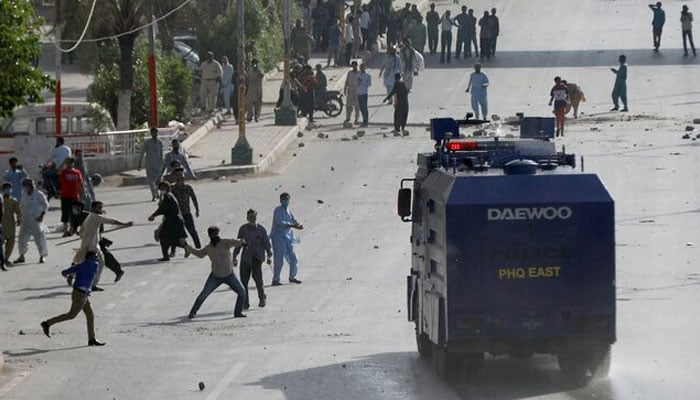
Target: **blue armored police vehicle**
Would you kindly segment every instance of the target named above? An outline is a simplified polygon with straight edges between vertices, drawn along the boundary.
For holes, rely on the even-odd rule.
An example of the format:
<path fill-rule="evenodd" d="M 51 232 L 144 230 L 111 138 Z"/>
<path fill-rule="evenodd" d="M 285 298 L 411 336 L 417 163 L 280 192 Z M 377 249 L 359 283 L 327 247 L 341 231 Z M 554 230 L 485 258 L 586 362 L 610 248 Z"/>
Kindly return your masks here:
<path fill-rule="evenodd" d="M 460 138 L 459 126 L 485 122 L 440 118 L 431 120 L 431 138 L 435 140 L 435 152 L 418 154 L 416 178 L 402 180 L 398 198 L 398 213 L 403 220 L 411 222 L 412 266 L 407 282 L 408 320 L 414 322 L 418 351 L 422 357 L 431 357 L 439 375 L 449 377 L 459 371 L 475 371 L 483 365 L 486 353 L 496 356 L 507 355 L 521 359 L 539 353 L 555 355 L 565 377 L 584 384 L 595 376 L 606 376 L 609 368 L 611 344 L 616 340 L 614 201 L 597 175 L 575 171 L 575 155 L 556 151 L 554 143 L 547 137 L 500 138 L 496 137 Z"/>

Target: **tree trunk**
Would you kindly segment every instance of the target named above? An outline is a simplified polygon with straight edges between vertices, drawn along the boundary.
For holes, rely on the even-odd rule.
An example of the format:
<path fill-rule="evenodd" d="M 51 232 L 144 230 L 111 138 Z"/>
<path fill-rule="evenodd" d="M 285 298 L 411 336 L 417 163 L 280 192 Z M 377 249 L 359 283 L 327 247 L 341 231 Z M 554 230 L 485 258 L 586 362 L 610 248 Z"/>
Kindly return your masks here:
<path fill-rule="evenodd" d="M 117 129 L 122 130 L 127 130 L 131 128 L 130 124 L 131 118 L 131 99 L 134 75 L 133 64 L 133 54 L 135 42 L 137 35 L 133 34 L 119 37 L 118 39 L 120 52 L 120 81 L 118 95 L 117 120 Z"/>

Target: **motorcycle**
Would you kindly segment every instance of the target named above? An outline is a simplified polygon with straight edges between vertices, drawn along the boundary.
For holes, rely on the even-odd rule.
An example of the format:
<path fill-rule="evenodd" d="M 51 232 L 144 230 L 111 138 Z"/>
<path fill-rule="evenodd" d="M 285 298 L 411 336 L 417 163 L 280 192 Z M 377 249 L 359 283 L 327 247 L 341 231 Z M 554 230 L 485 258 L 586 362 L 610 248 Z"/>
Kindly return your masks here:
<path fill-rule="evenodd" d="M 51 200 L 51 198 L 59 199 L 60 189 L 60 183 L 58 173 L 56 166 L 53 162 L 49 162 L 39 165 L 41 173 L 41 180 L 38 185 L 39 190 L 41 190 L 46 194 L 47 200 Z"/>
<path fill-rule="evenodd" d="M 315 106 L 315 110 L 324 112 L 327 116 L 331 117 L 335 117 L 341 114 L 343 109 L 344 105 L 341 92 L 337 90 L 328 90 L 325 94 L 325 101 L 317 100 Z"/>

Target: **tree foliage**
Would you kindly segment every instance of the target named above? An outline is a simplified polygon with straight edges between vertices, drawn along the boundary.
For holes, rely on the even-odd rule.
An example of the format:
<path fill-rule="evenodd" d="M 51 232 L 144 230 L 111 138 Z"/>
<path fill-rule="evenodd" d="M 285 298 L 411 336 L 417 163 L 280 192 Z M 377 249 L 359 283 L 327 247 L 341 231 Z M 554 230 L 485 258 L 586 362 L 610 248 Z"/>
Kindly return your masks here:
<path fill-rule="evenodd" d="M 184 66 L 178 57 L 158 52 L 157 57 L 157 76 L 159 122 L 166 122 L 172 120 L 186 121 L 189 117 L 189 111 L 192 87 L 192 72 Z M 111 44 L 112 49 L 101 49 L 104 58 L 101 64 L 97 69 L 94 82 L 90 87 L 89 100 L 99 103 L 109 111 L 113 118 L 117 116 L 118 102 L 118 93 L 120 82 L 119 66 L 119 52 L 114 50 L 117 45 Z M 134 61 L 133 94 L 131 98 L 131 128 L 141 127 L 148 124 L 149 116 L 148 47 L 143 41 L 138 41 L 133 56 Z"/>
<path fill-rule="evenodd" d="M 245 46 L 247 59 L 257 58 L 265 71 L 272 68 L 283 59 L 282 4 L 282 0 L 244 0 Z M 221 10 L 221 2 L 214 0 L 197 2 L 195 22 L 195 30 L 198 40 L 198 50 L 201 54 L 207 51 L 212 51 L 217 59 L 225 55 L 236 65 L 239 38 L 238 31 L 236 1 L 230 1 L 231 8 Z"/>
<path fill-rule="evenodd" d="M 16 106 L 27 104 L 29 99 L 40 100 L 40 90 L 53 88 L 54 81 L 39 69 L 34 66 L 41 54 L 39 28 L 42 21 L 38 16 L 32 3 L 27 1 L 5 0 L 0 0 L 0 117 L 9 117 Z"/>

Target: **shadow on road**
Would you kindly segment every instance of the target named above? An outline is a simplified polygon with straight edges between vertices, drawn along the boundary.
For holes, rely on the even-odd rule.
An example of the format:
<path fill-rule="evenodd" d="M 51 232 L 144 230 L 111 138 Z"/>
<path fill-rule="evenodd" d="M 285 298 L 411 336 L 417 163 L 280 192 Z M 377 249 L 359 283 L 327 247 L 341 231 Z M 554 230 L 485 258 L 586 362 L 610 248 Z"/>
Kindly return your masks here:
<path fill-rule="evenodd" d="M 614 67 L 618 65 L 617 59 L 620 54 L 626 54 L 630 67 L 641 66 L 700 65 L 700 59 L 696 57 L 683 57 L 681 49 L 668 49 L 655 53 L 648 49 L 608 49 L 604 50 L 578 50 L 566 51 L 562 50 L 542 51 L 500 51 L 495 58 L 481 62 L 478 58 L 452 59 L 451 63 L 439 64 L 439 54 L 432 55 L 428 54 L 425 61 L 426 68 L 437 69 L 437 68 L 450 69 L 472 68 L 474 64 L 480 62 L 485 69 L 506 68 L 533 68 L 576 67 Z"/>
<path fill-rule="evenodd" d="M 33 296 L 28 296 L 23 299 L 25 300 L 32 300 L 47 299 L 70 295 L 71 293 L 68 291 L 61 292 L 55 291 L 56 292 L 51 292 Z M 66 286 L 63 287 L 67 290 L 70 290 L 70 287 L 66 285 Z"/>
<path fill-rule="evenodd" d="M 593 382 L 585 388 L 571 389 L 565 384 L 552 357 L 538 356 L 526 361 L 520 361 L 507 358 L 488 358 L 484 369 L 477 375 L 452 383 L 448 383 L 439 378 L 434 371 L 431 363 L 421 360 L 416 353 L 383 353 L 357 359 L 344 363 L 339 363 L 316 368 L 298 370 L 269 376 L 251 384 L 282 392 L 287 400 L 345 398 L 372 399 L 447 399 L 451 398 L 472 399 L 490 399 L 513 400 L 560 393 L 566 393 L 577 399 L 614 399 L 611 381 L 607 379 Z M 342 389 L 342 396 L 337 392 Z"/>
<path fill-rule="evenodd" d="M 77 349 L 88 347 L 87 345 L 83 346 L 65 347 L 51 349 L 46 349 L 26 348 L 21 350 L 15 351 L 10 350 L 4 352 L 7 356 L 12 357 L 24 357 L 31 356 L 48 353 L 62 351 L 76 350 Z"/>

